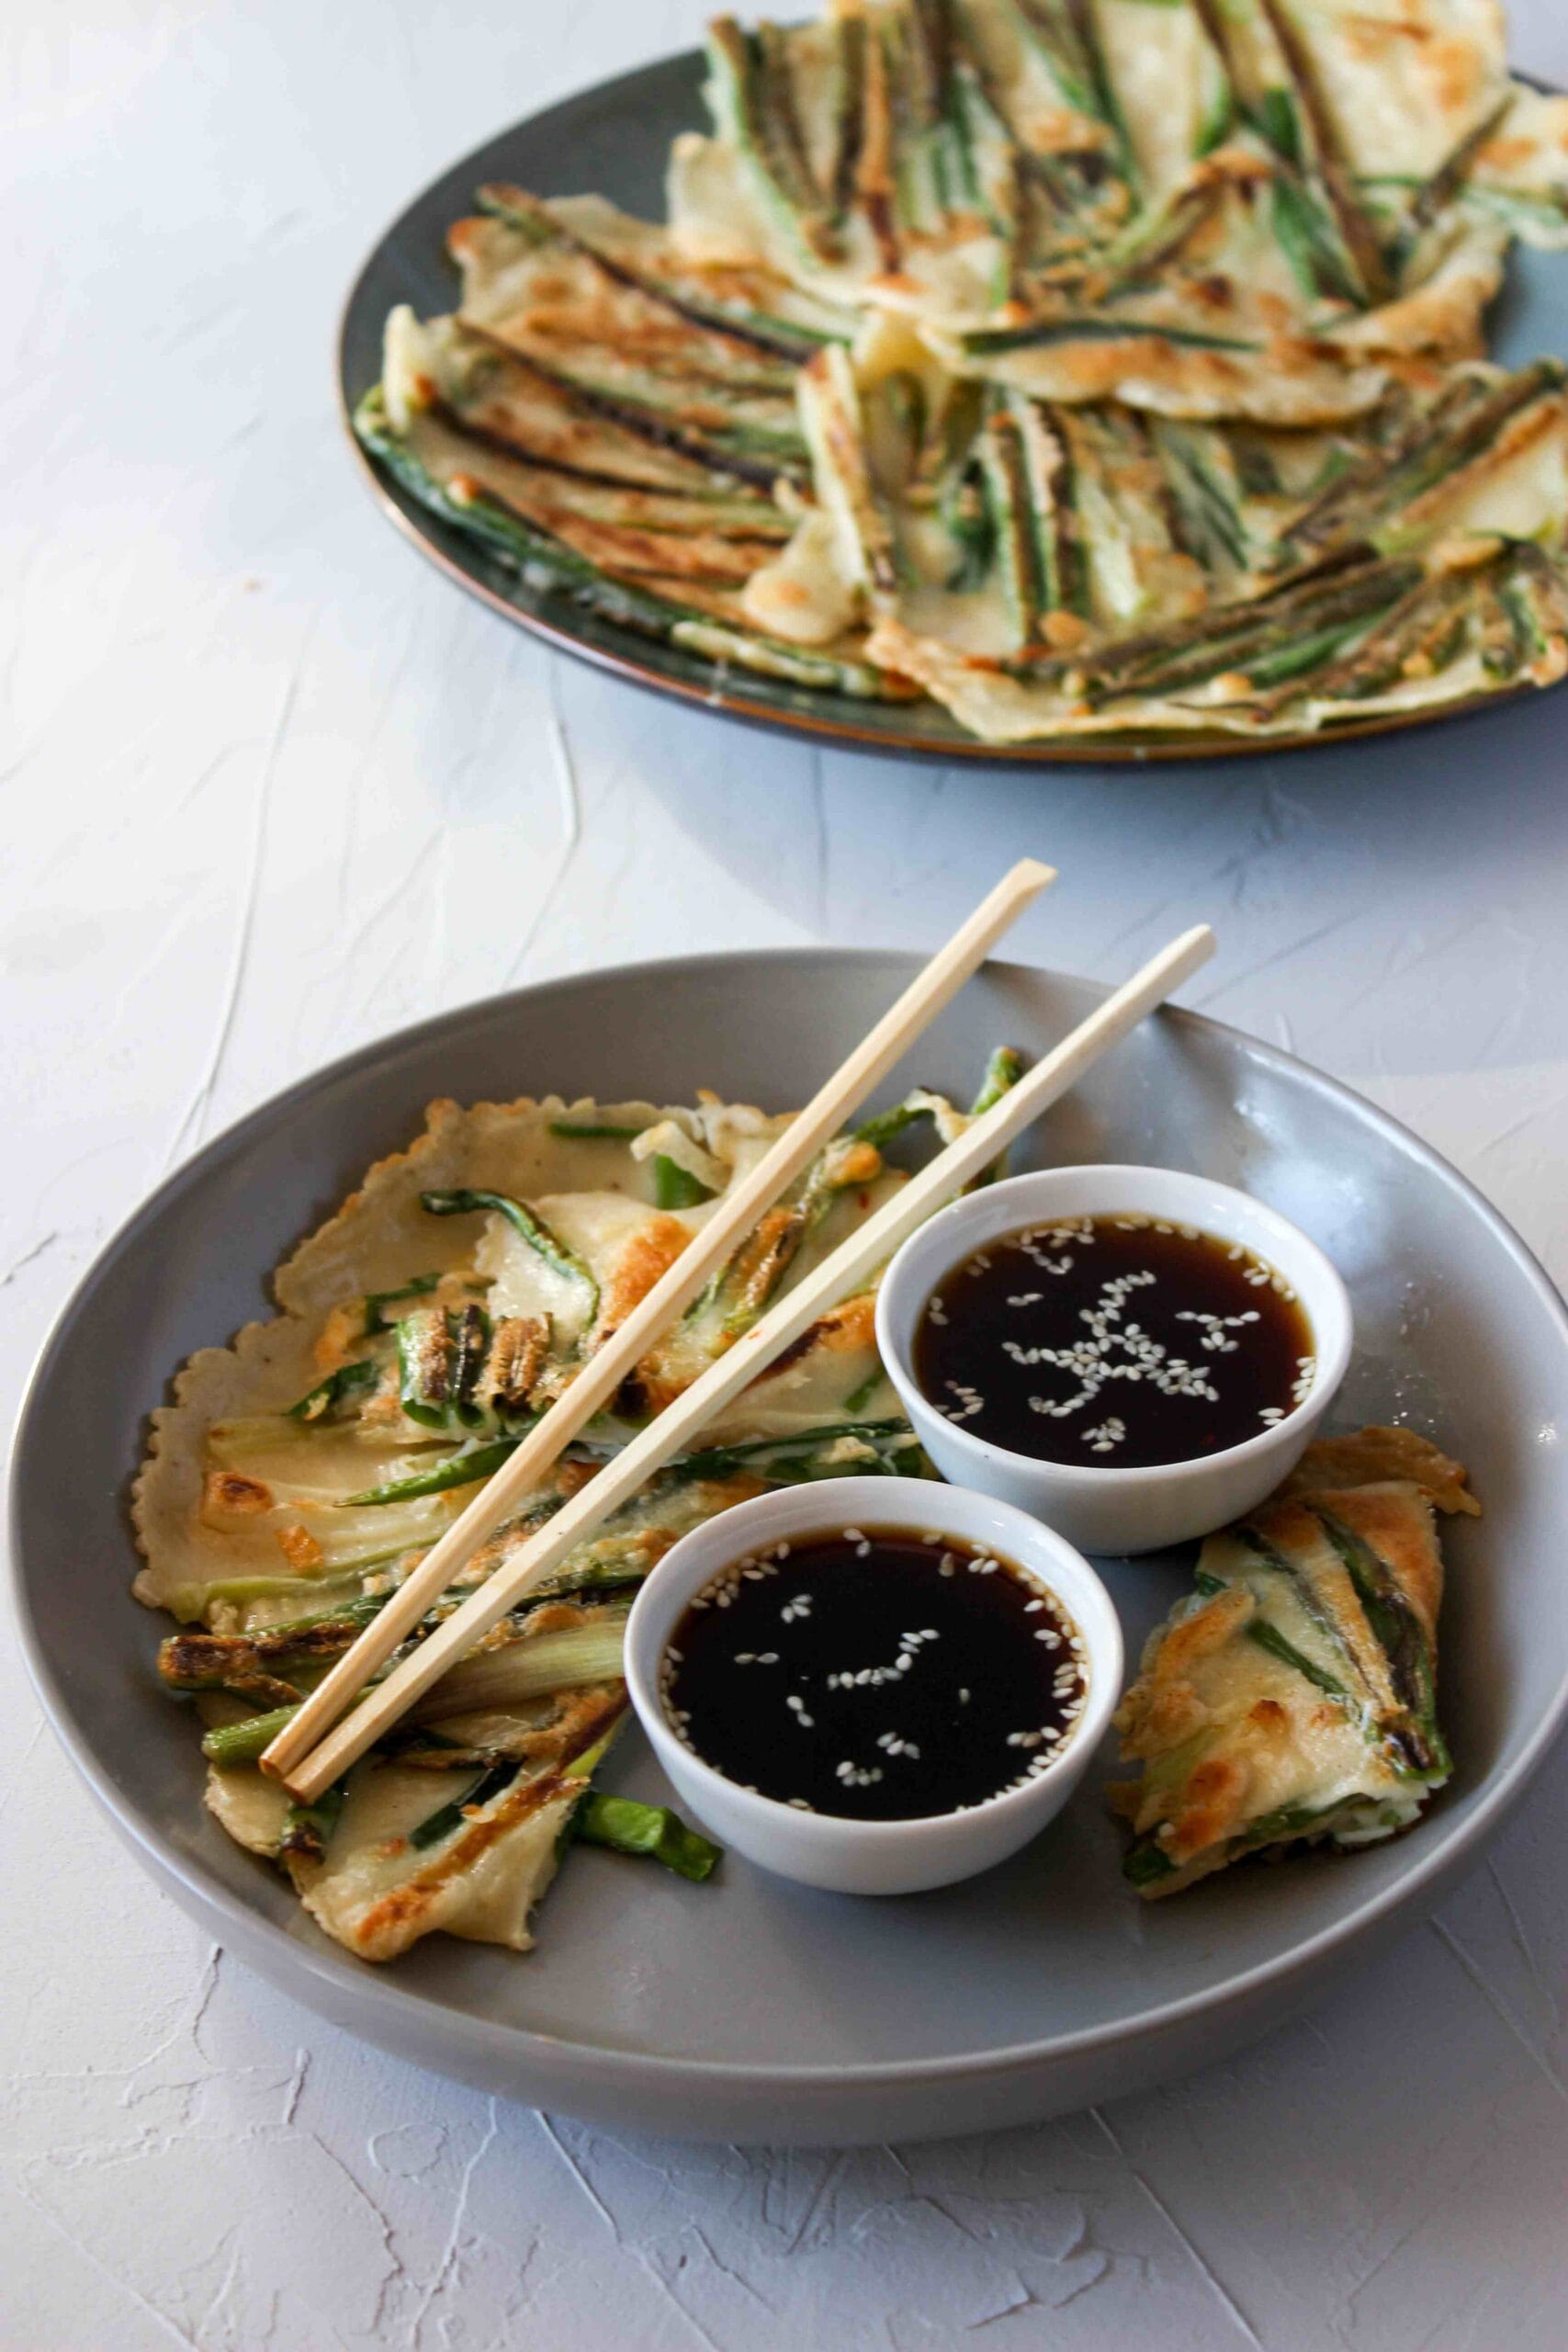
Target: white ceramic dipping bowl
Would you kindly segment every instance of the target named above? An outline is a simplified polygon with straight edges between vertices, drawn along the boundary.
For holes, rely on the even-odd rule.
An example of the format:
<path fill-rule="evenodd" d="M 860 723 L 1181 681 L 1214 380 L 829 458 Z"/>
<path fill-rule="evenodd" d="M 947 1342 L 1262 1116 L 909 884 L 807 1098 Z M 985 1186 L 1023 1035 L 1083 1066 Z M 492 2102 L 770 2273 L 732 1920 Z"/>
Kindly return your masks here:
<path fill-rule="evenodd" d="M 882 1357 L 930 1458 L 950 1481 L 984 1491 L 1038 1517 L 1083 1552 L 1126 1555 L 1159 1549 L 1211 1532 L 1257 1506 L 1289 1474 L 1319 1424 L 1348 1366 L 1352 1338 L 1351 1303 L 1339 1275 L 1324 1253 L 1295 1225 L 1247 1194 L 1211 1179 L 1160 1168 L 1090 1165 L 1042 1170 L 1002 1181 L 955 1201 L 904 1242 L 883 1279 L 875 1325 Z M 1279 1420 L 1239 1444 L 1192 1461 L 1145 1467 L 1069 1464 L 1040 1460 L 996 1446 L 938 1412 L 915 1382 L 913 1363 L 915 1336 L 929 1296 L 949 1272 L 987 1243 L 1008 1234 L 1063 1218 L 1138 1213 L 1241 1244 L 1276 1269 L 1297 1294 L 1314 1341 L 1315 1369 L 1305 1397 Z"/>
<path fill-rule="evenodd" d="M 926 1890 L 972 1876 L 1006 1858 L 1032 1839 L 1066 1804 L 1103 1735 L 1121 1690 L 1123 1646 L 1117 1614 L 1097 1574 L 1063 1539 L 1004 1501 L 931 1480 L 876 1477 L 834 1479 L 771 1493 L 728 1510 L 677 1542 L 647 1578 L 632 1611 L 626 1637 L 626 1673 L 636 1711 L 667 1775 L 694 1814 L 726 1846 L 784 1877 L 836 1892 L 885 1895 Z M 705 1762 L 676 1736 L 663 1712 L 659 1687 L 661 1658 L 689 1602 L 723 1567 L 782 1541 L 847 1528 L 914 1530 L 987 1547 L 1038 1582 L 1059 1600 L 1081 1634 L 1088 1687 L 1084 1706 L 1054 1761 L 1024 1784 L 960 1812 L 886 1821 L 862 1820 L 801 1810 L 744 1788 Z"/>

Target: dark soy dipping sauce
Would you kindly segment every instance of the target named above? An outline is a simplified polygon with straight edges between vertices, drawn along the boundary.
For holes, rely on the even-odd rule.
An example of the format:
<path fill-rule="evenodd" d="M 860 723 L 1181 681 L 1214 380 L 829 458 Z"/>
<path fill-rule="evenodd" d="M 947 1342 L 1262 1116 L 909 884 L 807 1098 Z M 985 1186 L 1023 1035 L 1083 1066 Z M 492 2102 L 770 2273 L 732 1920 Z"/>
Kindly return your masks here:
<path fill-rule="evenodd" d="M 991 1798 L 1055 1760 L 1086 1700 L 1083 1645 L 1071 1618 L 1047 1589 L 997 1555 L 907 1528 L 849 1529 L 797 1537 L 722 1569 L 685 1610 L 661 1663 L 661 1702 L 674 1732 L 700 1758 L 745 1788 L 820 1813 L 882 1821 L 943 1814 Z"/>
<path fill-rule="evenodd" d="M 921 1391 L 949 1420 L 992 1444 L 1038 1459 L 1101 1467 L 1149 1466 L 1197 1459 L 1240 1443 L 1289 1413 L 1311 1385 L 1314 1340 L 1303 1307 L 1282 1276 L 1250 1250 L 1193 1228 L 1127 1214 L 1039 1225 L 994 1239 L 947 1275 L 927 1301 L 916 1334 L 913 1370 Z"/>

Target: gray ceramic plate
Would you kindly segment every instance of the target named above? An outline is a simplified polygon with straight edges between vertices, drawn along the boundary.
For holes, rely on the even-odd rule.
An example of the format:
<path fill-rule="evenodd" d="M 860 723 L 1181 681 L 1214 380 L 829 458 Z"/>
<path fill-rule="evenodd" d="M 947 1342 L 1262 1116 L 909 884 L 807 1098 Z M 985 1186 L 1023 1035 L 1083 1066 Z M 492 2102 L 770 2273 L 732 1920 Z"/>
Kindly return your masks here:
<path fill-rule="evenodd" d="M 1141 1905 L 1118 1875 L 1122 1839 L 1090 1784 L 1038 1847 L 987 1877 L 935 1895 L 876 1902 L 805 1894 L 731 1860 L 705 1889 L 595 1851 L 576 1854 L 547 1900 L 538 1951 L 526 1959 L 434 1938 L 393 1969 L 371 1970 L 318 1935 L 270 1868 L 234 1848 L 203 1812 L 192 1723 L 153 1683 L 160 1622 L 133 1603 L 126 1498 L 150 1410 L 180 1359 L 263 1311 L 265 1273 L 376 1158 L 409 1137 L 426 1099 L 560 1091 L 686 1100 L 699 1083 L 782 1108 L 803 1099 L 913 975 L 908 956 L 814 950 L 696 959 L 573 978 L 443 1016 L 344 1059 L 256 1111 L 167 1182 L 100 1256 L 48 1342 L 21 1419 L 13 1474 L 14 1551 L 23 1634 L 53 1724 L 122 1832 L 159 1881 L 225 1945 L 324 2016 L 422 2063 L 537 2104 L 682 2134 L 806 2143 L 933 2134 L 1018 2121 L 1129 2090 L 1214 2057 L 1274 2021 L 1440 1896 L 1524 1788 L 1568 1704 L 1568 1589 L 1557 1567 L 1568 1504 L 1568 1447 L 1552 1443 L 1568 1368 L 1568 1318 L 1540 1271 L 1500 1219 L 1438 1158 L 1365 1103 L 1282 1054 L 1197 1016 L 1165 1014 L 1120 1048 L 1033 1137 L 1036 1159 L 1169 1162 L 1245 1186 L 1302 1223 L 1340 1264 L 1355 1297 L 1359 1348 L 1340 1419 L 1407 1417 L 1439 1432 L 1471 1466 L 1487 1515 L 1452 1530 L 1442 1693 L 1459 1777 L 1411 1836 L 1357 1858 L 1245 1868 L 1165 1905 Z M 1089 984 L 1008 965 L 988 967 L 919 1048 L 913 1074 L 962 1094 L 997 1041 L 1042 1051 L 1100 995 Z M 1185 1581 L 1177 1563 L 1110 1566 L 1133 1646 Z M 651 1795 L 659 1775 L 630 1736 L 615 1766 L 626 1787 Z"/>
<path fill-rule="evenodd" d="M 1068 740 L 996 748 L 976 741 L 935 703 L 880 704 L 806 691 L 754 676 L 719 673 L 710 663 L 623 629 L 524 582 L 384 477 L 351 437 L 351 445 L 389 520 L 456 583 L 556 646 L 632 681 L 739 718 L 858 748 L 940 760 L 1032 764 L 1218 760 L 1399 730 L 1496 707 L 1513 695 L 1491 695 L 1434 714 L 1391 715 L 1336 727 L 1328 736 L 1277 737 L 1258 744 L 1222 733 L 1128 736 L 1114 742 Z M 662 218 L 664 173 L 670 143 L 679 130 L 705 125 L 703 56 L 690 51 L 600 85 L 512 127 L 451 167 L 413 200 L 377 243 L 348 298 L 341 330 L 339 368 L 344 422 L 381 372 L 381 336 L 389 309 L 407 301 L 425 317 L 452 308 L 456 279 L 444 254 L 447 227 L 472 209 L 474 190 L 487 180 L 512 180 L 547 197 L 597 190 L 642 218 Z M 1511 365 L 1568 346 L 1568 269 L 1560 257 L 1520 252 L 1492 323 L 1495 356 Z"/>

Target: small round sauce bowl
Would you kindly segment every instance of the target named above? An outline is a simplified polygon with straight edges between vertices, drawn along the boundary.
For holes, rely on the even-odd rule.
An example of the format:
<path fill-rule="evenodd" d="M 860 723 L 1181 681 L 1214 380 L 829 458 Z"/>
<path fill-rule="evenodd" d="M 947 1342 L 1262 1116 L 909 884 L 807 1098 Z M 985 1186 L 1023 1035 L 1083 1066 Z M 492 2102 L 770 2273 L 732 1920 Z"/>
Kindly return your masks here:
<path fill-rule="evenodd" d="M 833 1479 L 773 1492 L 732 1508 L 682 1538 L 649 1574 L 633 1608 L 626 1636 L 626 1674 L 636 1712 L 670 1781 L 698 1819 L 722 1844 L 786 1878 L 834 1892 L 894 1895 L 930 1889 L 979 1873 L 1027 1844 L 1061 1809 L 1081 1779 L 1120 1695 L 1123 1658 L 1120 1624 L 1108 1593 L 1091 1566 L 1060 1537 L 1004 1501 L 930 1480 L 879 1477 Z M 942 1541 L 990 1551 L 1055 1599 L 1079 1635 L 1085 1691 L 1081 1709 L 1051 1760 L 1021 1783 L 960 1810 L 903 1818 L 866 1819 L 801 1809 L 739 1785 L 678 1738 L 666 1715 L 660 1688 L 664 1657 L 690 1604 L 726 1567 L 780 1544 L 846 1532 L 922 1531 Z"/>
<path fill-rule="evenodd" d="M 1088 1554 L 1130 1555 L 1156 1550 L 1210 1532 L 1254 1508 L 1290 1473 L 1314 1432 L 1349 1366 L 1352 1313 L 1344 1283 L 1325 1255 L 1292 1223 L 1248 1195 L 1207 1178 L 1158 1168 L 1093 1165 L 1046 1170 L 1001 1181 L 955 1201 L 910 1237 L 894 1258 L 879 1289 L 875 1324 L 881 1355 L 925 1450 L 945 1477 L 1030 1512 Z M 1063 1219 L 1143 1216 L 1240 1246 L 1272 1267 L 1293 1290 L 1314 1336 L 1314 1365 L 1306 1392 L 1281 1418 L 1239 1443 L 1198 1457 L 1146 1466 L 1071 1464 L 1034 1457 L 988 1442 L 936 1409 L 916 1378 L 916 1341 L 930 1297 L 949 1274 L 992 1241 Z"/>

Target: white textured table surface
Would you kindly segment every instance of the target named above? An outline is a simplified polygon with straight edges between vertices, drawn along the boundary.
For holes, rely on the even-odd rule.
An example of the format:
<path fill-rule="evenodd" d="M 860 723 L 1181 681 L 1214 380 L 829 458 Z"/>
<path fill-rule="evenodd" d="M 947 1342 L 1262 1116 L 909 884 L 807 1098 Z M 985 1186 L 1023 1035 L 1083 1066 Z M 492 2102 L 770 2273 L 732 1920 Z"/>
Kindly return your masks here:
<path fill-rule="evenodd" d="M 18 0 L 0 28 L 20 212 L 0 255 L 12 347 L 5 392 L 3 1027 L 9 1140 L 0 1225 L 0 1346 L 12 1388 L 75 1274 L 151 1183 L 220 1125 L 313 1063 L 420 1013 L 551 971 L 695 947 L 820 940 L 930 944 L 1012 854 L 1038 851 L 1065 873 L 1017 952 L 1109 978 L 1181 922 L 1212 917 L 1224 954 L 1190 1001 L 1296 1047 L 1408 1120 L 1478 1180 L 1563 1276 L 1557 1210 L 1568 1126 L 1562 882 L 1568 824 L 1562 700 L 1385 748 L 1144 778 L 940 772 L 815 752 L 678 711 L 545 653 L 419 566 L 375 514 L 337 437 L 329 376 L 336 304 L 364 249 L 414 187 L 504 119 L 695 36 L 703 0 L 476 0 L 450 12 L 379 0 L 217 6 L 201 0 Z M 10 2087 L 0 2129 L 0 2343 L 10 2352 L 328 2352 L 328 2347 L 680 2347 L 1022 2346 L 1556 2352 L 1568 2293 L 1568 1881 L 1561 1757 L 1466 1890 L 1314 2014 L 1226 2066 L 1105 2111 L 983 2141 L 836 2154 L 692 2150 L 534 2116 L 414 2072 L 330 2030 L 205 1943 L 115 1844 L 46 1731 L 9 1649 L 4 1654 L 0 2030 Z M 1568 82 L 1568 23 L 1557 0 L 1520 0 L 1518 60 Z"/>

